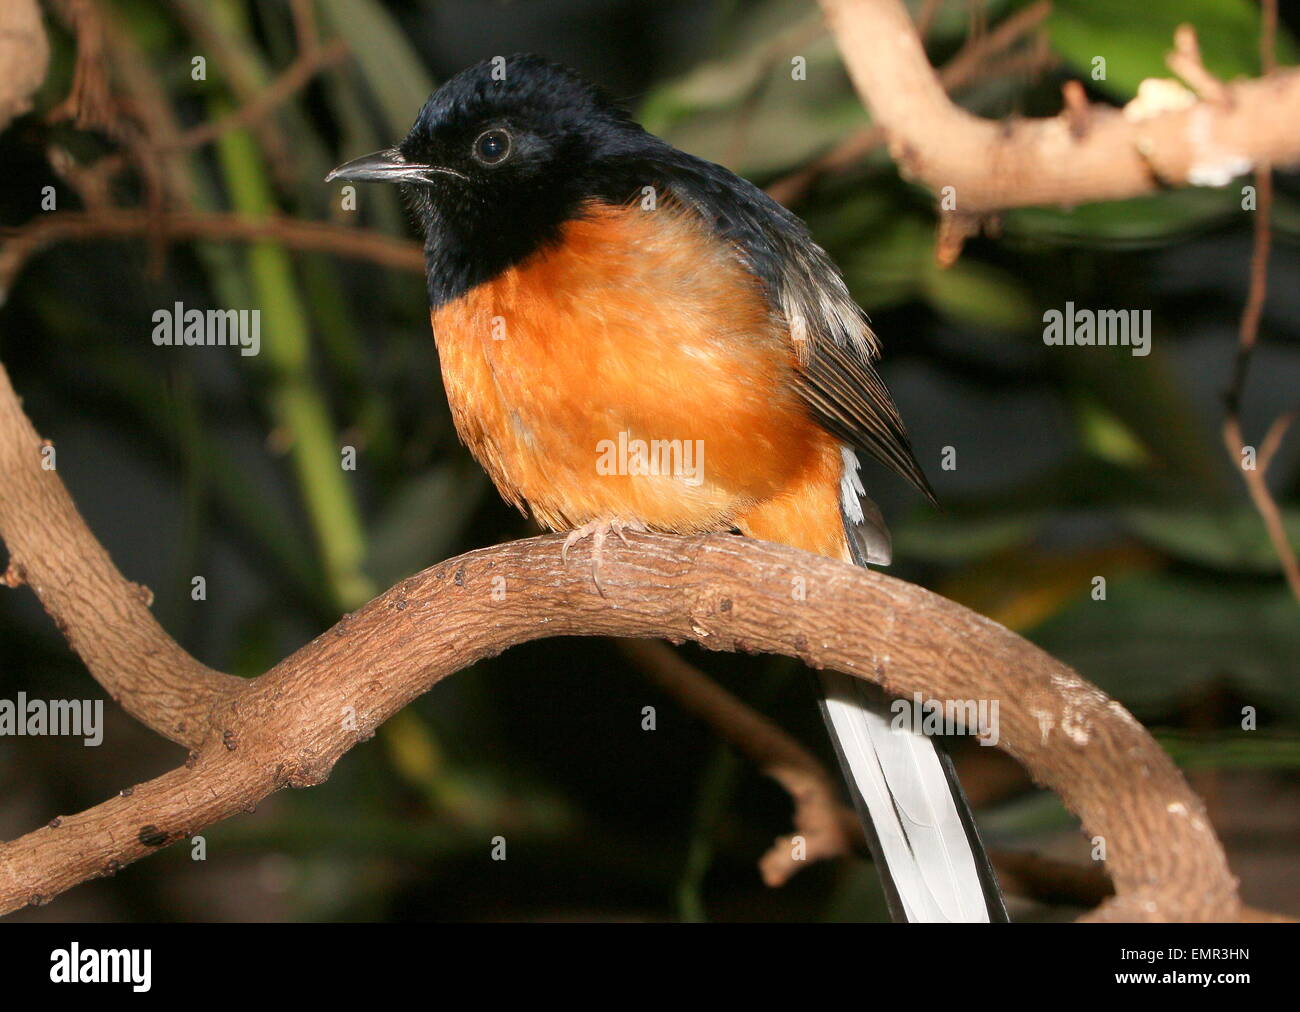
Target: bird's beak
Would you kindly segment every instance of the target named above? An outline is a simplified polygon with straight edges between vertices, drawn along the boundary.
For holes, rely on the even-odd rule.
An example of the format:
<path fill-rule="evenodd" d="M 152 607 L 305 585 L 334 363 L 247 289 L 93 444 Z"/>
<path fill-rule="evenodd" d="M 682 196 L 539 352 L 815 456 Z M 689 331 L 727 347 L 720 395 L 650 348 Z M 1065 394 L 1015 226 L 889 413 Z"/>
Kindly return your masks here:
<path fill-rule="evenodd" d="M 325 183 L 337 179 L 388 182 L 393 183 L 407 181 L 428 181 L 429 174 L 440 173 L 460 176 L 461 174 L 439 166 L 407 162 L 398 149 L 387 149 L 354 159 L 332 170 L 325 178 Z"/>

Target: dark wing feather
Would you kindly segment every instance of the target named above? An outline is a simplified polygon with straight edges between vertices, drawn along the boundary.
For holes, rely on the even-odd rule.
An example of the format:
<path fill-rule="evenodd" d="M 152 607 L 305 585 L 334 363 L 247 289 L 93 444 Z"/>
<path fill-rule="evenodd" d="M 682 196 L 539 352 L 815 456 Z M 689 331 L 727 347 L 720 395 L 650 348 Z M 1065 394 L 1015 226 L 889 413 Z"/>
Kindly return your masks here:
<path fill-rule="evenodd" d="M 801 393 L 821 425 L 853 447 L 864 450 L 907 479 L 933 503 L 938 504 L 934 492 L 915 457 L 897 408 L 873 365 L 850 346 L 823 341 L 813 347 L 798 376 Z"/>
<path fill-rule="evenodd" d="M 689 156 L 666 145 L 659 165 L 671 194 L 696 211 L 723 238 L 734 244 L 740 257 L 761 282 L 773 311 L 785 319 L 800 362 L 799 389 L 817 422 L 853 448 L 865 451 L 913 483 L 933 503 L 936 497 L 913 453 L 899 413 L 873 364 L 879 346 L 864 314 L 853 300 L 836 265 L 812 239 L 803 222 L 756 187 L 720 166 Z"/>

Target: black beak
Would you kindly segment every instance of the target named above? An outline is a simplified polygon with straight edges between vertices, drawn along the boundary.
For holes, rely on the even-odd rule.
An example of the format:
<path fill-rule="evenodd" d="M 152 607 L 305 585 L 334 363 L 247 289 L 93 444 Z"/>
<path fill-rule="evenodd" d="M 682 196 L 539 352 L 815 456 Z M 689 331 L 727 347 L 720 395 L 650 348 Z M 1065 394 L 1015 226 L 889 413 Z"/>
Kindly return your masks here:
<path fill-rule="evenodd" d="M 387 149 L 354 159 L 332 170 L 325 178 L 325 183 L 337 179 L 388 182 L 392 183 L 408 181 L 427 182 L 430 174 L 446 174 L 466 179 L 462 173 L 445 167 L 407 162 L 397 149 Z"/>

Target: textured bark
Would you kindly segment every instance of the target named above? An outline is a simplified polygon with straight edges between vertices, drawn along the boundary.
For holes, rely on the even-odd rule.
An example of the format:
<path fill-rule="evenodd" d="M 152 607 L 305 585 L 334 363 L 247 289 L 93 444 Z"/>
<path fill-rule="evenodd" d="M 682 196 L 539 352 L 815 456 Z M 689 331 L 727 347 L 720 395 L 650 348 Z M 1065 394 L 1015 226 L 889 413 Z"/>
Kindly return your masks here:
<path fill-rule="evenodd" d="M 854 85 L 888 138 L 889 150 L 903 173 L 937 191 L 954 186 L 957 215 L 976 215 L 1013 207 L 1119 200 L 1154 192 L 1166 186 L 1228 182 L 1260 163 L 1288 165 L 1300 160 L 1300 69 L 1280 71 L 1266 77 L 1223 85 L 1217 101 L 1202 100 L 1188 108 L 1137 119 L 1110 107 L 1091 105 L 1068 110 L 1062 116 L 996 122 L 973 115 L 951 102 L 930 63 L 902 0 L 820 0 Z"/>
<path fill-rule="evenodd" d="M 94 808 L 0 847 L 0 911 L 43 900 L 249 807 L 277 788 L 323 782 L 340 756 L 440 678 L 517 643 L 557 635 L 663 636 L 716 649 L 783 653 L 879 682 L 893 692 L 939 698 L 995 698 L 1000 701 L 1002 745 L 1081 817 L 1088 833 L 1103 837 L 1117 894 L 1095 916 L 1128 919 L 1233 919 L 1239 910 L 1234 881 L 1202 806 L 1173 764 L 1129 713 L 1056 660 L 994 622 L 912 584 L 783 547 L 722 535 L 693 538 L 630 534 L 631 545 L 607 544 L 602 569 L 603 599 L 593 588 L 585 550 L 572 551 L 568 566 L 560 560 L 560 535 L 496 546 L 450 560 L 403 581 L 216 706 L 210 736 L 192 763 Z M 790 589 L 797 578 L 806 585 L 806 600 L 796 600 Z M 494 599 L 497 576 L 505 580 L 505 600 Z"/>
<path fill-rule="evenodd" d="M 244 680 L 215 671 L 197 662 L 162 629 L 149 610 L 152 596 L 148 589 L 125 579 L 85 523 L 57 473 L 57 449 L 40 437 L 24 414 L 4 369 L 0 366 L 0 535 L 9 551 L 9 566 L 3 580 L 11 586 L 28 584 L 99 683 L 128 712 L 156 732 L 178 743 L 194 747 L 207 736 L 206 719 L 215 696 L 244 687 Z"/>

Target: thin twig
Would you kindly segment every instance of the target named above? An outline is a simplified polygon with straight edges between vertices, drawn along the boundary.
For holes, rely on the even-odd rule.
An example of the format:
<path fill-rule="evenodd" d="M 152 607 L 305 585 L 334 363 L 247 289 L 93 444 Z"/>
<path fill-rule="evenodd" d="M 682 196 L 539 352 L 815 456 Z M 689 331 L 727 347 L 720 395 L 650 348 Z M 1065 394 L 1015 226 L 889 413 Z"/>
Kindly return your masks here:
<path fill-rule="evenodd" d="M 171 143 L 159 147 L 158 151 L 164 154 L 190 151 L 209 143 L 231 130 L 250 126 L 260 121 L 307 85 L 317 73 L 341 62 L 348 54 L 348 46 L 343 39 L 335 39 L 323 47 L 300 54 L 293 63 L 251 101 L 219 119 L 203 123 L 188 130 Z"/>
<path fill-rule="evenodd" d="M 258 73 L 255 61 L 239 46 L 233 42 L 212 12 L 206 0 L 169 0 L 178 18 L 205 52 L 211 53 L 212 61 L 219 63 L 240 107 L 256 104 L 265 84 Z M 292 156 L 290 143 L 275 121 L 265 117 L 251 119 L 249 124 L 276 180 L 290 184 L 296 177 L 296 161 Z"/>
<path fill-rule="evenodd" d="M 1284 413 L 1274 420 L 1260 444 L 1257 457 L 1257 465 L 1262 473 L 1267 474 L 1271 463 L 1289 428 L 1300 415 L 1300 408 L 1295 408 Z"/>
<path fill-rule="evenodd" d="M 420 244 L 353 227 L 277 216 L 253 218 L 221 213 L 164 214 L 154 218 L 139 210 L 114 210 L 91 213 L 63 212 L 47 215 L 17 229 L 0 229 L 0 303 L 5 298 L 20 270 L 32 256 L 53 244 L 67 240 L 117 239 L 159 235 L 175 240 L 197 239 L 223 241 L 251 241 L 272 239 L 293 248 L 367 260 L 396 270 L 423 271 L 424 262 Z"/>
<path fill-rule="evenodd" d="M 315 52 L 320 45 L 315 8 L 315 0 L 291 0 L 291 10 L 299 54 L 307 54 Z"/>
<path fill-rule="evenodd" d="M 1223 441 L 1229 456 L 1240 471 L 1250 497 L 1265 526 L 1271 544 L 1279 560 L 1292 593 L 1300 603 L 1300 564 L 1289 542 L 1282 514 L 1268 487 L 1265 473 L 1260 462 L 1261 454 L 1257 453 L 1254 468 L 1244 466 L 1245 448 L 1239 420 L 1235 414 L 1230 414 L 1224 422 Z"/>
<path fill-rule="evenodd" d="M 56 0 L 53 6 L 61 19 L 76 36 L 76 51 L 71 88 L 66 98 L 48 114 L 48 122 L 56 123 L 71 119 L 79 129 L 102 130 L 114 136 L 117 111 L 111 94 L 105 50 L 106 44 L 105 27 L 99 10 L 91 0 Z"/>
<path fill-rule="evenodd" d="M 841 802 L 836 784 L 821 763 L 782 728 L 740 700 L 659 640 L 617 640 L 619 647 L 648 677 L 681 703 L 690 712 L 704 719 L 722 738 L 732 744 L 789 793 L 794 806 L 792 821 L 803 846 L 796 848 L 793 835 L 778 839 L 760 861 L 760 870 L 768 886 L 782 885 L 802 867 L 815 861 L 842 856 L 864 845 L 861 827 L 853 812 Z"/>
<path fill-rule="evenodd" d="M 1271 249 L 1271 218 L 1273 198 L 1272 164 L 1260 159 L 1255 169 L 1256 201 L 1248 294 L 1239 322 L 1238 343 L 1230 383 L 1225 395 L 1226 412 L 1222 431 L 1223 441 L 1229 456 L 1241 475 L 1250 497 L 1265 526 L 1268 537 L 1293 595 L 1300 603 L 1300 562 L 1289 541 L 1283 517 L 1267 483 L 1268 468 L 1296 412 L 1288 412 L 1273 422 L 1252 461 L 1248 457 L 1241 428 L 1240 413 L 1250 366 L 1259 338 L 1259 330 L 1267 295 L 1267 278 Z M 1277 0 L 1263 0 L 1260 46 L 1261 68 L 1266 75 L 1275 69 Z M 1188 32 L 1191 42 L 1184 39 L 1184 47 L 1194 56 L 1195 36 Z"/>
<path fill-rule="evenodd" d="M 1202 99 L 1217 105 L 1228 105 L 1229 94 L 1224 84 L 1204 66 L 1195 29 L 1189 23 L 1177 26 L 1174 37 L 1174 50 L 1165 56 L 1167 65 L 1194 89 Z"/>

